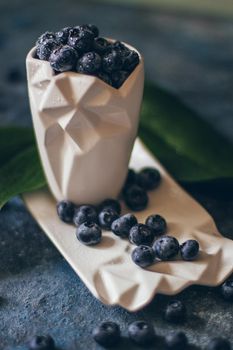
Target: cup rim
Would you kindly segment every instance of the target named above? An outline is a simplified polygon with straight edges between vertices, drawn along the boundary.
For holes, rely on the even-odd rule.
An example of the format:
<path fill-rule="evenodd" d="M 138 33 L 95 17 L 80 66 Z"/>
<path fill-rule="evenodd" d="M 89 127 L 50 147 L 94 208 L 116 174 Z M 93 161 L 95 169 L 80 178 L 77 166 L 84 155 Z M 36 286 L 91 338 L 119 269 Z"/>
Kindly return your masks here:
<path fill-rule="evenodd" d="M 88 79 L 98 80 L 109 88 L 116 92 L 122 91 L 126 84 L 130 79 L 134 75 L 142 68 L 144 64 L 144 60 L 143 57 L 139 51 L 131 45 L 122 41 L 121 42 L 128 48 L 137 52 L 139 56 L 139 63 L 127 78 L 121 86 L 117 89 L 105 82 L 97 76 L 80 73 L 71 71 L 60 72 L 60 73 L 56 75 L 50 65 L 48 61 L 45 60 L 41 60 L 35 57 L 36 46 L 32 47 L 29 51 L 26 58 L 26 62 L 32 60 L 48 66 L 51 70 L 52 74 L 51 78 L 55 79 L 60 78 L 67 76 L 73 75 L 80 76 L 84 76 Z M 112 42 L 117 41 L 117 40 L 110 38 L 104 38 Z"/>

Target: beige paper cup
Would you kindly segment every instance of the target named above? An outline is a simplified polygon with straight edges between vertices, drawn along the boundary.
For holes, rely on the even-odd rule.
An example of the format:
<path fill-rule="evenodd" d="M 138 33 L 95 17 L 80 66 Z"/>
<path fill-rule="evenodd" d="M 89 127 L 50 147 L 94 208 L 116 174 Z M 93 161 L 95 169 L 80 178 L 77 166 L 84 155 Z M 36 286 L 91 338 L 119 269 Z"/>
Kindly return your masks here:
<path fill-rule="evenodd" d="M 34 128 L 41 160 L 46 177 L 51 191 L 57 201 L 66 199 L 78 204 L 88 203 L 97 204 L 107 198 L 116 198 L 121 190 L 127 174 L 129 160 L 138 129 L 140 108 L 142 99 L 144 82 L 144 69 L 143 60 L 140 55 L 140 63 L 120 88 L 116 89 L 108 85 L 98 78 L 73 72 L 66 72 L 56 75 L 51 68 L 49 62 L 41 60 L 35 58 L 35 47 L 28 54 L 26 60 L 29 98 Z"/>

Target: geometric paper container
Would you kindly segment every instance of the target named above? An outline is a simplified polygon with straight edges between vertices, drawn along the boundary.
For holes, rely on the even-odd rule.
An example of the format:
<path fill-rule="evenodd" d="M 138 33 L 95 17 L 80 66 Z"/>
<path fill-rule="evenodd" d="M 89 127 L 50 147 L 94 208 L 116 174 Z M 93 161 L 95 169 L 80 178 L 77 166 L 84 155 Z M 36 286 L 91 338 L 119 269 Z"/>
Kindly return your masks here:
<path fill-rule="evenodd" d="M 35 47 L 28 54 L 26 60 L 29 98 L 34 128 L 41 160 L 48 184 L 52 193 L 57 201 L 66 199 L 78 204 L 88 203 L 96 204 L 107 198 L 116 198 L 119 194 L 126 178 L 130 156 L 138 130 L 139 117 L 144 85 L 144 65 L 141 55 L 139 64 L 120 88 L 116 89 L 108 85 L 97 77 L 71 72 L 65 72 L 55 75 L 48 62 L 35 58 Z"/>

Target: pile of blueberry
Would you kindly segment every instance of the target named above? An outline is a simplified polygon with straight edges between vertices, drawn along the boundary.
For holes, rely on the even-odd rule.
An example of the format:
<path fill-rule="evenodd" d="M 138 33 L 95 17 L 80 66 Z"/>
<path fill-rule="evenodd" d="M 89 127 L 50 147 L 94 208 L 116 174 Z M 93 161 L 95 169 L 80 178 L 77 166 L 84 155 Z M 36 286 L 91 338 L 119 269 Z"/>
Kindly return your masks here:
<path fill-rule="evenodd" d="M 137 246 L 132 253 L 132 259 L 134 263 L 141 267 L 146 267 L 152 264 L 157 260 L 164 261 L 173 259 L 180 253 L 182 259 L 187 261 L 194 260 L 197 256 L 199 252 L 199 243 L 195 240 L 187 240 L 181 246 L 175 237 L 165 235 L 167 228 L 167 224 L 165 219 L 161 215 L 155 214 L 149 216 L 144 223 L 138 223 L 137 218 L 131 212 L 121 216 L 121 206 L 118 200 L 112 199 L 106 199 L 98 208 L 91 205 L 82 205 L 77 207 L 72 203 L 68 201 L 62 201 L 58 203 L 57 208 L 58 215 L 62 221 L 69 223 L 74 223 L 77 228 L 76 235 L 79 241 L 86 245 L 94 245 L 100 243 L 102 236 L 102 229 L 106 230 L 110 230 L 117 236 L 121 238 L 127 238 L 133 244 Z M 145 209 L 148 203 L 148 198 L 147 191 L 154 189 L 158 186 L 161 180 L 161 176 L 157 169 L 151 168 L 144 168 L 138 173 L 136 173 L 130 168 L 122 193 L 125 202 L 129 208 L 136 211 Z"/>
<path fill-rule="evenodd" d="M 137 52 L 126 47 L 122 42 L 118 41 L 113 42 L 99 36 L 99 30 L 94 24 L 86 24 L 73 27 L 66 27 L 55 33 L 47 31 L 39 37 L 36 43 L 36 57 L 42 60 L 49 61 L 52 68 L 56 73 L 71 71 L 96 76 L 108 84 L 115 88 L 119 88 L 133 71 L 138 64 L 140 59 Z"/>

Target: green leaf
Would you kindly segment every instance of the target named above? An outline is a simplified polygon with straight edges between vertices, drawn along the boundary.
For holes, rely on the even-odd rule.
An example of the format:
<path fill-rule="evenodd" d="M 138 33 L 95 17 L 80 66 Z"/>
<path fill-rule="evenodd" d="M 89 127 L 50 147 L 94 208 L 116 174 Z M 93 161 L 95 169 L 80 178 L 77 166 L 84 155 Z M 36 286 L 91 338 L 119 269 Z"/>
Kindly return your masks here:
<path fill-rule="evenodd" d="M 37 150 L 35 145 L 32 145 L 16 155 L 16 156 L 10 159 L 5 165 L 1 167 L 0 172 L 0 208 L 12 197 L 19 194 L 32 191 L 42 187 L 46 185 L 46 182 L 39 159 Z"/>
<path fill-rule="evenodd" d="M 212 127 L 195 113 L 187 107 L 176 97 L 153 85 L 146 85 L 141 117 L 140 137 L 154 154 L 177 180 L 187 182 L 212 180 L 220 178 L 233 178 L 233 145 L 229 142 Z"/>

